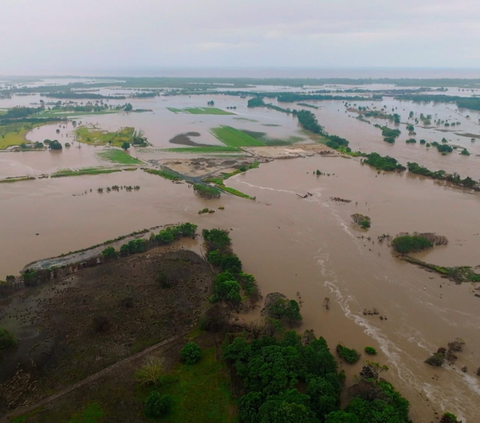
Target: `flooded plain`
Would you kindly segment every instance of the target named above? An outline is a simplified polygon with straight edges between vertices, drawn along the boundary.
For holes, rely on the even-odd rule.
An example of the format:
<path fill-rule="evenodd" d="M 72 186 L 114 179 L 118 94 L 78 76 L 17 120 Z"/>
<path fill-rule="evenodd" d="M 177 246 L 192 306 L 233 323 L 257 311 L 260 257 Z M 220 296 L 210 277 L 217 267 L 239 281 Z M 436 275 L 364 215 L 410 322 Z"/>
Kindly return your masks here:
<path fill-rule="evenodd" d="M 0 243 L 1 274 L 15 273 L 28 262 L 87 247 L 132 231 L 167 223 L 190 221 L 204 228 L 220 227 L 231 230 L 235 250 L 245 264 L 245 270 L 255 275 L 263 294 L 279 291 L 292 298 L 301 298 L 304 328 L 312 328 L 327 339 L 332 349 L 339 341 L 360 351 L 369 344 L 382 351 L 377 359 L 390 367 L 388 377 L 412 403 L 412 418 L 417 421 L 431 421 L 435 412 L 451 411 L 473 422 L 478 415 L 477 405 L 480 400 L 480 380 L 473 373 L 480 364 L 478 298 L 473 295 L 478 284 L 458 285 L 393 257 L 387 245 L 378 243 L 377 237 L 387 233 L 394 235 L 400 232 L 427 231 L 445 235 L 450 241 L 447 247 L 437 247 L 422 259 L 441 265 L 479 265 L 480 196 L 418 178 L 395 174 L 381 175 L 352 159 L 315 157 L 306 159 L 282 160 L 269 163 L 229 180 L 229 185 L 257 198 L 257 202 L 224 195 L 221 199 L 208 201 L 198 198 L 187 184 L 176 184 L 140 171 L 115 174 L 29 181 L 1 187 L 2 220 L 0 239 L 9 241 Z M 432 368 L 422 362 L 435 350 L 460 337 L 467 345 L 454 367 Z M 349 216 L 357 211 L 372 218 L 372 227 L 367 233 L 355 228 Z M 114 185 L 140 185 L 139 192 L 97 193 L 96 187 Z M 197 215 L 202 207 L 215 208 L 225 206 L 212 215 Z M 364 316 L 363 309 L 377 309 L 385 321 L 376 316 Z M 349 377 L 360 370 L 359 365 L 344 367 Z M 353 200 L 348 205 L 331 201 L 330 196 Z M 325 296 L 330 298 L 331 307 L 328 312 L 323 305 Z M 311 173 L 317 169 L 332 176 L 315 176 Z M 306 200 L 296 196 L 306 192 L 314 194 Z M 467 374 L 459 370 L 467 365 Z"/>
<path fill-rule="evenodd" d="M 255 275 L 263 294 L 278 291 L 301 301 L 305 329 L 310 328 L 327 339 L 332 349 L 340 342 L 361 352 L 367 344 L 381 351 L 376 360 L 391 367 L 386 376 L 412 404 L 411 418 L 418 422 L 432 421 L 447 410 L 471 423 L 479 419 L 480 378 L 473 373 L 480 367 L 479 306 L 480 283 L 457 284 L 392 256 L 388 242 L 379 243 L 378 236 L 406 232 L 432 232 L 448 237 L 449 243 L 418 256 L 421 260 L 443 266 L 480 266 L 480 195 L 407 173 L 382 174 L 354 159 L 315 156 L 303 159 L 277 160 L 229 179 L 226 184 L 256 198 L 252 201 L 225 194 L 218 200 L 204 200 L 195 195 L 188 183 L 177 184 L 139 170 L 135 171 L 0 184 L 1 221 L 0 226 L 0 279 L 19 272 L 27 263 L 95 245 L 118 236 L 164 224 L 189 221 L 203 228 L 219 227 L 230 230 L 234 248 L 248 272 Z M 423 105 L 386 98 L 380 102 L 364 102 L 380 111 L 383 105 L 401 115 L 401 134 L 393 146 L 384 141 L 375 123 L 386 124 L 385 120 L 371 119 L 371 124 L 358 120 L 341 101 L 308 102 L 320 108 L 311 110 L 329 133 L 348 138 L 352 149 L 389 155 L 403 163 L 416 162 L 432 170 L 442 169 L 479 179 L 480 142 L 455 133 L 479 134 L 479 112 L 459 110 L 452 104 Z M 220 125 L 259 132 L 276 139 L 299 137 L 309 141 L 293 116 L 263 108 L 248 109 L 244 98 L 221 95 L 128 99 L 136 108 L 148 109 L 152 112 L 81 116 L 74 119 L 112 131 L 129 125 L 144 132 L 152 146 L 129 151 L 131 155 L 144 160 L 182 158 L 190 156 L 164 151 L 177 146 L 168 141 L 180 133 L 198 132 L 195 143 L 222 145 L 209 130 Z M 0 177 L 48 174 L 59 169 L 109 165 L 96 154 L 104 148 L 76 143 L 71 122 L 37 127 L 26 136 L 29 141 L 42 141 L 46 138 L 75 143 L 62 151 L 0 153 Z M 445 136 L 451 144 L 468 148 L 471 156 L 459 156 L 460 149 L 446 156 L 419 144 L 407 144 L 406 122 L 410 111 L 462 123 L 456 129 L 415 125 L 416 140 L 439 141 Z M 460 337 L 466 345 L 454 366 L 432 368 L 423 362 L 432 353 Z M 166 108 L 203 107 L 212 99 L 218 108 L 235 107 L 232 115 L 210 115 L 174 114 Z M 0 108 L 39 103 L 39 95 L 0 100 Z M 353 212 L 370 216 L 373 226 L 366 232 L 352 224 Z M 115 185 L 139 186 L 140 190 L 98 193 L 98 189 Z M 354 366 L 343 364 L 349 380 L 362 369 L 360 363 Z M 214 214 L 198 215 L 204 206 L 216 210 Z M 347 198 L 351 203 L 334 202 L 331 197 Z M 274 103 L 282 107 L 295 108 L 295 103 Z M 109 100 L 108 104 L 124 104 L 126 100 Z M 324 307 L 324 298 L 330 298 L 330 311 Z M 363 314 L 375 307 L 379 315 Z M 199 242 L 190 247 L 202 252 Z M 102 89 L 102 93 L 112 94 L 116 90 Z M 245 319 L 257 317 L 258 309 Z M 318 168 L 324 175 L 313 175 Z"/>

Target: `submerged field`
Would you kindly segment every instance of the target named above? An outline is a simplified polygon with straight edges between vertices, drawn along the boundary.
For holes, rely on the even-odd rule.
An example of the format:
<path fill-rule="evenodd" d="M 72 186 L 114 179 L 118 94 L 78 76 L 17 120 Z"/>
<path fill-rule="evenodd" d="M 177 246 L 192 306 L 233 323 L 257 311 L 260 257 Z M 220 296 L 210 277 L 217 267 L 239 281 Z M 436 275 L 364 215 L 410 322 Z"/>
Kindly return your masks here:
<path fill-rule="evenodd" d="M 168 110 L 176 114 L 179 113 L 194 114 L 203 115 L 201 114 L 210 115 L 233 115 L 236 113 L 229 112 L 218 108 L 212 107 L 196 107 L 179 109 L 177 108 L 167 107 Z"/>

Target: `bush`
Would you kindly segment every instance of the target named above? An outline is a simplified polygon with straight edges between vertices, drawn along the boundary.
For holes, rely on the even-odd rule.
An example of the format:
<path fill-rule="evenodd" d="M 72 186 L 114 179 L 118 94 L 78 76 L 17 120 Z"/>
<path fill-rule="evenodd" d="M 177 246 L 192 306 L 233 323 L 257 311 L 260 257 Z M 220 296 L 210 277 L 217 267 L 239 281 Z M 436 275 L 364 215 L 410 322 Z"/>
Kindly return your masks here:
<path fill-rule="evenodd" d="M 148 418 L 159 418 L 164 416 L 168 414 L 171 410 L 172 404 L 172 400 L 171 396 L 167 395 L 162 395 L 156 391 L 152 391 L 147 398 L 145 402 L 145 406 L 144 410 L 145 414 Z"/>
<path fill-rule="evenodd" d="M 421 251 L 429 248 L 433 247 L 433 243 L 427 239 L 419 236 L 409 236 L 407 235 L 405 236 L 396 237 L 392 242 L 392 246 L 396 252 L 404 254 Z"/>
<path fill-rule="evenodd" d="M 16 346 L 18 342 L 12 333 L 6 329 L 0 328 L 0 350 L 12 348 Z"/>
<path fill-rule="evenodd" d="M 153 385 L 157 383 L 159 379 L 164 373 L 164 367 L 163 362 L 160 358 L 156 357 L 152 357 L 147 359 L 144 365 L 137 370 L 135 377 L 138 382 L 143 385 Z"/>
<path fill-rule="evenodd" d="M 194 342 L 188 342 L 180 352 L 181 357 L 183 361 L 187 364 L 194 364 L 198 362 L 202 357 L 202 351 L 200 347 Z"/>
<path fill-rule="evenodd" d="M 360 358 L 360 354 L 354 349 L 350 349 L 341 344 L 337 344 L 336 350 L 339 356 L 349 363 L 352 364 L 356 363 L 359 359 Z"/>
<path fill-rule="evenodd" d="M 107 259 L 113 259 L 117 257 L 118 256 L 117 252 L 114 247 L 108 247 L 102 251 L 102 256 Z"/>
<path fill-rule="evenodd" d="M 377 353 L 376 349 L 372 347 L 368 346 L 364 348 L 365 353 L 366 353 L 370 355 L 376 355 Z"/>

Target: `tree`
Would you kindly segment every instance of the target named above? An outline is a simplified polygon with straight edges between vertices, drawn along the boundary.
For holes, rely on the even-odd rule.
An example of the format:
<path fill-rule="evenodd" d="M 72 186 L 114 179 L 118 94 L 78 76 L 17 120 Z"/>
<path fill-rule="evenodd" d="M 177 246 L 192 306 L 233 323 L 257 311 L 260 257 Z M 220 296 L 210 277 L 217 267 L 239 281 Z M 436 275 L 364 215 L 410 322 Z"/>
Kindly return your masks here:
<path fill-rule="evenodd" d="M 132 104 L 128 103 L 127 103 L 124 108 L 124 111 L 129 112 L 133 110 L 133 108 Z"/>
<path fill-rule="evenodd" d="M 62 145 L 57 140 L 53 140 L 52 142 L 51 140 L 49 144 L 48 144 L 51 150 L 62 150 Z M 46 141 L 45 142 L 46 144 Z"/>
<path fill-rule="evenodd" d="M 166 415 L 170 412 L 172 404 L 172 400 L 171 396 L 167 395 L 162 395 L 156 391 L 152 391 L 149 395 L 146 400 L 144 409 L 145 415 L 149 418 L 158 418 L 162 417 Z"/>
<path fill-rule="evenodd" d="M 121 146 L 122 149 L 124 150 L 128 150 L 130 147 L 130 143 L 128 142 L 123 142 Z"/>
<path fill-rule="evenodd" d="M 303 404 L 291 403 L 283 401 L 267 401 L 260 407 L 259 414 L 259 423 L 317 423 L 318 421 L 314 416 L 311 410 Z"/>
<path fill-rule="evenodd" d="M 345 412 L 346 411 L 335 411 L 330 413 L 326 416 L 325 423 L 359 423 L 359 421 L 358 417 L 354 414 Z"/>
<path fill-rule="evenodd" d="M 188 342 L 180 352 L 181 357 L 183 361 L 187 364 L 196 364 L 202 357 L 202 351 L 200 347 L 194 342 Z"/>

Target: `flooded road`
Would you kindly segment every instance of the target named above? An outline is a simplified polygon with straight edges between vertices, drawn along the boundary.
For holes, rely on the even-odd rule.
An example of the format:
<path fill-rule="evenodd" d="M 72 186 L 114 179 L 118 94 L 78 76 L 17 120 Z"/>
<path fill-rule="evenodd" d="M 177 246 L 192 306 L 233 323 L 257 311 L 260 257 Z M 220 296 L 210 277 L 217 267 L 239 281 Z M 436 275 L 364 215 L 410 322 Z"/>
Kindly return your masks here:
<path fill-rule="evenodd" d="M 472 423 L 476 421 L 480 396 L 480 378 L 473 374 L 480 365 L 479 312 L 480 299 L 473 295 L 479 284 L 458 285 L 393 257 L 386 243 L 380 244 L 377 239 L 381 234 L 420 231 L 445 235 L 450 241 L 448 246 L 438 247 L 422 256 L 423 260 L 441 265 L 480 265 L 480 196 L 403 174 L 377 175 L 376 171 L 351 159 L 315 157 L 314 158 L 275 161 L 228 180 L 228 185 L 258 198 L 256 202 L 225 195 L 219 200 L 208 201 L 197 198 L 187 184 L 176 184 L 140 171 L 101 175 L 31 181 L 0 186 L 0 201 L 2 205 L 2 223 L 0 227 L 0 275 L 16 273 L 28 262 L 84 248 L 138 230 L 168 223 L 189 221 L 203 228 L 219 227 L 230 230 L 235 251 L 243 261 L 246 272 L 254 274 L 264 295 L 278 290 L 291 298 L 301 297 L 305 328 L 313 328 L 317 334 L 325 337 L 333 350 L 339 341 L 360 352 L 368 345 L 380 350 L 375 360 L 391 367 L 386 376 L 412 403 L 412 420 L 421 422 L 433 421 L 434 415 L 448 410 Z M 430 354 L 460 336 L 466 344 L 455 365 L 434 368 L 422 363 Z M 367 233 L 352 226 L 350 215 L 358 212 L 372 217 L 372 227 Z M 139 185 L 141 189 L 135 192 L 115 192 L 99 194 L 96 188 L 116 185 Z M 216 208 L 223 205 L 226 209 L 210 215 L 197 215 L 203 207 Z M 362 368 L 360 363 L 354 366 L 343 364 L 349 379 Z M 330 196 L 353 200 L 347 204 L 331 201 Z M 363 315 L 364 308 L 379 310 L 380 315 Z M 323 307 L 324 297 L 330 298 L 330 311 Z M 313 176 L 316 169 L 332 175 Z M 311 197 L 299 199 L 297 194 L 313 193 Z M 467 367 L 467 374 L 459 369 Z"/>

